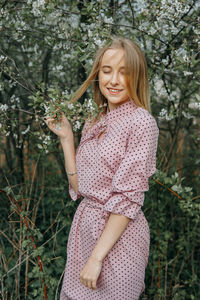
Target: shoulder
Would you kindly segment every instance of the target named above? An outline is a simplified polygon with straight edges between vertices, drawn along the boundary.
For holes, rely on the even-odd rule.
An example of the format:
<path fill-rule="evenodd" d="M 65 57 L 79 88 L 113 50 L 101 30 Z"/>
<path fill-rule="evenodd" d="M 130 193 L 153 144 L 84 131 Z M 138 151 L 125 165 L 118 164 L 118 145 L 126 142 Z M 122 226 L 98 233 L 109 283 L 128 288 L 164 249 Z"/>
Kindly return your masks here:
<path fill-rule="evenodd" d="M 119 121 L 124 123 L 122 124 L 121 122 L 121 126 L 122 130 L 129 140 L 130 139 L 135 139 L 135 141 L 146 140 L 151 139 L 156 141 L 158 137 L 159 131 L 156 120 L 155 119 L 148 111 L 140 107 L 139 107 L 133 111 L 124 118 L 124 120 Z"/>
<path fill-rule="evenodd" d="M 126 124 L 126 127 L 128 127 L 130 131 L 131 129 L 135 132 L 139 130 L 142 130 L 150 128 L 157 130 L 159 130 L 158 129 L 157 123 L 154 117 L 146 110 L 140 107 L 139 107 L 127 115 L 119 120 L 118 121 L 122 126 Z"/>
<path fill-rule="evenodd" d="M 138 108 L 135 112 L 136 113 L 132 116 L 131 129 L 131 135 L 135 136 L 137 140 L 137 141 L 141 141 L 145 140 L 147 141 L 151 140 L 155 142 L 155 144 L 158 138 L 159 131 L 156 120 L 155 119 L 148 111 L 142 108 Z"/>
<path fill-rule="evenodd" d="M 134 126 L 139 127 L 139 126 L 143 128 L 154 127 L 158 128 L 157 123 L 154 117 L 146 110 L 140 107 L 138 107 L 133 113 L 131 117 L 131 122 L 132 126 Z"/>

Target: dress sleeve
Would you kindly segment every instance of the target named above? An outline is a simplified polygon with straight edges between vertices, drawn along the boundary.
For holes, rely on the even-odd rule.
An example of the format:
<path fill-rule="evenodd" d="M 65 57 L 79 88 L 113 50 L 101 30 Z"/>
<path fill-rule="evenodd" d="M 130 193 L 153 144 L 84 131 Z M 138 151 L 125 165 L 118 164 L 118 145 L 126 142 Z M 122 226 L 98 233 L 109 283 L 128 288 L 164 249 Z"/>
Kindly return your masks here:
<path fill-rule="evenodd" d="M 69 184 L 69 193 L 72 200 L 75 201 L 81 197 L 81 195 L 80 194 L 75 192 L 70 183 Z"/>
<path fill-rule="evenodd" d="M 149 190 L 148 182 L 149 178 L 156 171 L 156 157 L 158 133 L 158 128 L 156 122 L 153 117 L 141 122 L 134 129 L 132 128 L 129 133 L 125 155 L 114 175 L 112 181 L 112 194 L 104 206 L 104 210 L 114 213 L 124 215 L 132 219 L 136 218 L 138 213 L 139 212 L 144 201 L 144 192 Z"/>
<path fill-rule="evenodd" d="M 75 201 L 81 197 L 81 194 L 75 192 L 70 183 L 70 182 L 68 183 L 69 189 L 69 193 L 72 200 Z M 90 120 L 87 120 L 84 125 L 82 130 L 81 139 L 79 145 L 80 146 L 86 133 L 90 126 L 91 122 Z M 76 151 L 77 153 L 77 149 L 78 149 L 77 147 Z"/>

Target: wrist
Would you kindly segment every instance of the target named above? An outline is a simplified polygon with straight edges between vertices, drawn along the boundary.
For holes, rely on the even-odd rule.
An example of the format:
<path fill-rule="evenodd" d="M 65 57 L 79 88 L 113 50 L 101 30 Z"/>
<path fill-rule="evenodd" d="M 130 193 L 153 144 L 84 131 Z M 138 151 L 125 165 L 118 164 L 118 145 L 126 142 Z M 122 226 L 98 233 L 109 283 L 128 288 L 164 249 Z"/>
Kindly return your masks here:
<path fill-rule="evenodd" d="M 103 261 L 103 259 L 100 255 L 96 254 L 91 254 L 90 259 L 100 263 L 104 262 Z"/>
<path fill-rule="evenodd" d="M 66 137 L 64 138 L 60 137 L 60 140 L 61 144 L 65 144 L 65 143 L 69 144 L 73 143 L 73 136 L 71 137 Z"/>
<path fill-rule="evenodd" d="M 74 175 L 78 173 L 76 171 L 70 172 L 67 171 L 67 168 L 66 171 L 67 175 L 73 176 Z"/>

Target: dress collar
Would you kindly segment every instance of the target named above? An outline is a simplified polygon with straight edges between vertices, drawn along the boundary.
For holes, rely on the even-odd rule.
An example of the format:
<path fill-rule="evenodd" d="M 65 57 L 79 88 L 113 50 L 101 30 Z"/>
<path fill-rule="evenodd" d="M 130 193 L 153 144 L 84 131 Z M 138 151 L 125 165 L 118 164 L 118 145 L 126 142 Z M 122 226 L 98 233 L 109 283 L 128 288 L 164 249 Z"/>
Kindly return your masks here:
<path fill-rule="evenodd" d="M 132 99 L 129 99 L 125 102 L 124 102 L 118 106 L 114 109 L 110 111 L 108 110 L 108 106 L 107 108 L 107 112 L 104 116 L 103 114 L 102 122 L 107 124 L 114 121 L 115 120 L 123 116 L 125 116 L 131 114 L 134 110 L 138 108 L 138 106 L 134 103 Z"/>
<path fill-rule="evenodd" d="M 126 116 L 131 115 L 133 111 L 137 109 L 139 107 L 130 99 L 129 99 L 125 102 L 124 102 L 118 106 L 114 109 L 110 111 L 109 111 L 107 107 L 107 112 L 103 115 L 100 118 L 86 133 L 82 138 L 82 141 L 84 141 L 88 139 L 91 139 L 96 136 L 96 137 L 100 135 L 99 134 L 109 127 L 113 122 L 113 121 L 117 120 L 122 117 L 126 118 Z"/>

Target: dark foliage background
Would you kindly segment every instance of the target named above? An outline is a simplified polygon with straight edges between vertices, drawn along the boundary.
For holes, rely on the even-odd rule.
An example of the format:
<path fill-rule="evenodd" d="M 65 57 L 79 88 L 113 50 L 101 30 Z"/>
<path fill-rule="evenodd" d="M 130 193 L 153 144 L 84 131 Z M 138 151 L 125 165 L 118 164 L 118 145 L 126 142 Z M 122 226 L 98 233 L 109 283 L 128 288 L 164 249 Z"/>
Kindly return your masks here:
<path fill-rule="evenodd" d="M 112 35 L 120 35 L 133 39 L 142 47 L 147 59 L 151 89 L 152 112 L 157 120 L 160 130 L 157 164 L 158 171 L 151 180 L 143 209 L 148 220 L 151 232 L 151 248 L 148 267 L 146 273 L 146 290 L 140 299 L 200 299 L 199 280 L 199 241 L 200 235 L 199 224 L 200 206 L 199 197 L 200 175 L 199 123 L 200 109 L 199 84 L 200 75 L 199 64 L 199 1 L 173 0 L 115 1 L 93 1 L 45 0 L 11 1 L 1 0 L 0 5 L 0 146 L 0 199 L 1 207 L 0 230 L 0 296 L 1 300 L 30 299 L 58 299 L 66 258 L 66 245 L 72 219 L 79 202 L 70 202 L 62 152 L 55 136 L 48 131 L 43 121 L 45 108 L 61 98 L 68 98 L 84 80 L 90 70 L 93 56 L 98 46 Z M 77 119 L 74 128 L 77 147 L 80 137 L 82 123 Z M 90 89 L 79 102 L 84 104 L 92 97 Z"/>

